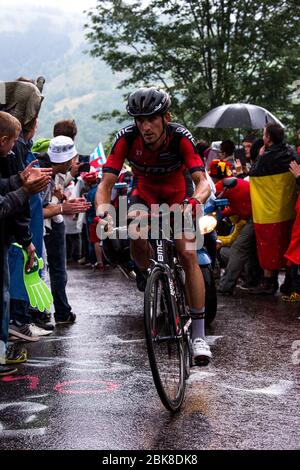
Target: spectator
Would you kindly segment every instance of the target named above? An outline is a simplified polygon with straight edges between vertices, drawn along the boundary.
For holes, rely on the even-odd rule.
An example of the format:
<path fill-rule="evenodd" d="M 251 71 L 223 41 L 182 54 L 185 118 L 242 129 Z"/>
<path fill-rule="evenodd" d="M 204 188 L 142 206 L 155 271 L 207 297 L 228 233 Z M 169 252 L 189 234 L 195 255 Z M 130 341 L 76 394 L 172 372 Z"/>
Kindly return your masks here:
<path fill-rule="evenodd" d="M 230 163 L 222 161 L 223 160 L 215 159 L 217 160 L 212 160 L 209 165 L 209 169 L 208 172 L 213 181 L 216 182 L 224 178 L 232 176 L 232 167 Z"/>
<path fill-rule="evenodd" d="M 57 136 L 50 141 L 48 153 L 43 159 L 43 164 L 46 163 L 52 167 L 53 173 L 53 178 L 48 187 L 44 195 L 44 217 L 47 219 L 45 241 L 50 278 L 51 289 L 54 300 L 54 305 L 55 309 L 54 316 L 56 324 L 66 324 L 75 322 L 76 316 L 69 305 L 66 293 L 67 276 L 66 265 L 66 247 L 65 228 L 64 221 L 62 216 L 66 214 L 73 215 L 86 211 L 90 206 L 83 197 L 56 203 L 52 203 L 52 198 L 55 191 L 55 176 L 60 173 L 65 174 L 69 171 L 74 157 L 76 157 L 77 153 L 73 140 L 71 138 L 63 136 Z"/>
<path fill-rule="evenodd" d="M 208 169 L 210 164 L 212 160 L 218 159 L 218 153 L 220 150 L 221 141 L 214 141 L 216 142 L 212 142 L 210 147 L 207 148 L 204 152 L 204 158 L 205 168 Z"/>
<path fill-rule="evenodd" d="M 259 260 L 261 266 L 264 270 L 264 279 L 262 285 L 250 291 L 254 294 L 275 294 L 278 288 L 278 270 L 286 266 L 286 260 L 284 256 L 287 250 L 291 236 L 291 232 L 295 216 L 294 210 L 296 194 L 296 188 L 295 179 L 289 170 L 289 166 L 295 155 L 291 147 L 284 143 L 284 130 L 279 124 L 267 124 L 264 130 L 263 139 L 265 145 L 261 148 L 257 159 L 250 170 L 250 186 L 254 225 L 256 237 Z"/>
<path fill-rule="evenodd" d="M 39 77 L 36 81 L 21 77 L 16 80 L 11 82 L 5 82 L 6 100 L 3 110 L 9 113 L 15 117 L 20 121 L 22 128 L 26 130 L 27 126 L 31 127 L 32 122 L 38 116 L 42 102 L 44 98 L 41 94 L 45 80 L 43 77 Z"/>
<path fill-rule="evenodd" d="M 256 138 L 253 134 L 250 134 L 245 137 L 242 143 L 243 148 L 236 151 L 235 160 L 235 164 L 236 176 L 244 178 L 248 175 L 252 164 L 251 153 L 251 149 Z"/>
<path fill-rule="evenodd" d="M 43 98 L 41 94 L 44 82 L 43 76 L 35 82 L 22 77 L 15 82 L 6 83 L 7 93 L 7 110 L 13 115 L 18 117 L 22 126 L 22 130 L 13 148 L 14 153 L 1 162 L 2 175 L 7 177 L 22 171 L 27 164 L 35 158 L 31 155 L 32 136 L 34 135 L 37 124 L 37 118 Z M 26 340 L 36 340 L 35 335 L 40 334 L 50 334 L 46 330 L 42 330 L 34 325 L 29 310 L 29 302 L 22 275 L 23 265 L 23 256 L 19 249 L 11 247 L 9 251 L 9 263 L 11 279 L 11 298 L 10 309 L 12 325 L 9 332 Z M 15 239 L 23 246 L 27 246 L 27 250 L 33 260 L 37 249 L 38 256 L 42 256 L 43 236 L 43 224 L 41 199 L 37 194 L 30 198 L 23 211 L 16 216 L 7 220 L 8 231 L 15 234 Z M 34 216 L 32 221 L 31 214 Z"/>
<path fill-rule="evenodd" d="M 251 145 L 250 154 L 251 165 L 250 170 L 252 166 L 256 161 L 257 159 L 258 158 L 261 147 L 263 147 L 264 143 L 264 140 L 260 138 L 257 138 Z"/>
<path fill-rule="evenodd" d="M 56 122 L 53 129 L 53 137 L 62 136 L 70 137 L 73 141 L 74 141 L 77 134 L 77 126 L 75 122 L 75 120 L 63 120 Z"/>
<path fill-rule="evenodd" d="M 282 297 L 282 300 L 293 303 L 300 302 L 300 193 L 298 196 L 296 207 L 296 218 L 293 227 L 291 241 L 285 256 L 291 266 L 291 277 L 292 291 L 290 295 Z M 290 165 L 290 169 L 291 173 L 295 176 L 297 184 L 300 185 L 300 164 L 298 164 L 293 160 Z"/>
<path fill-rule="evenodd" d="M 8 250 L 10 239 L 7 235 L 15 235 L 8 232 L 8 228 L 6 224 L 7 217 L 12 214 L 23 210 L 30 194 L 34 194 L 45 188 L 49 181 L 51 172 L 47 170 L 43 171 L 34 168 L 32 163 L 17 175 L 12 175 L 7 179 L 3 179 L 0 170 L 0 265 L 0 361 L 0 376 L 6 375 L 16 372 L 16 368 L 4 366 L 7 362 L 11 364 L 24 361 L 24 354 L 20 354 L 11 347 L 8 353 L 7 348 L 9 326 L 9 285 Z M 0 112 L 0 154 L 1 160 L 9 154 L 17 139 L 21 128 L 21 124 L 17 119 L 5 112 Z M 32 267 L 34 259 L 30 256 L 27 270 Z"/>
<path fill-rule="evenodd" d="M 61 136 L 65 136 L 70 138 L 74 141 L 77 134 L 77 126 L 74 120 L 60 120 L 54 124 L 53 131 L 53 137 Z M 56 178 L 57 179 L 56 184 L 63 185 L 62 189 L 67 187 L 71 181 L 78 177 L 80 167 L 84 164 L 78 162 L 76 157 L 74 158 L 71 165 L 70 170 L 67 174 L 61 175 Z M 37 140 L 33 145 L 32 150 L 35 153 L 39 154 L 38 157 L 41 161 L 45 155 L 46 156 L 50 143 L 50 139 L 43 139 L 45 138 Z"/>
<path fill-rule="evenodd" d="M 300 141 L 300 129 L 298 129 L 297 133 L 297 137 L 299 143 Z M 300 144 L 297 148 L 297 153 L 300 157 Z"/>
<path fill-rule="evenodd" d="M 207 152 L 206 152 L 210 147 L 208 143 L 209 142 L 203 141 L 205 140 L 201 140 L 197 143 L 196 147 L 200 156 L 205 164 L 206 163 L 206 159 L 205 157 Z"/>
<path fill-rule="evenodd" d="M 30 307 L 28 296 L 23 280 L 23 255 L 17 247 L 11 246 L 9 250 L 9 266 L 11 279 L 10 294 L 11 298 L 10 305 L 10 332 L 24 340 L 31 341 L 40 336 L 46 336 L 52 333 L 53 325 L 47 321 L 48 318 Z M 33 194 L 29 200 L 29 228 L 32 235 L 32 243 L 39 258 L 43 257 L 43 238 L 44 232 L 43 213 L 42 198 L 41 194 Z M 25 164 L 29 164 L 36 159 L 31 152 L 32 139 L 36 131 L 37 125 L 37 119 L 33 119 L 31 126 L 28 123 L 25 131 L 23 128 L 21 134 L 15 147 L 16 153 L 20 155 Z"/>
<path fill-rule="evenodd" d="M 100 242 L 97 236 L 96 231 L 97 222 L 95 221 L 96 213 L 95 204 L 94 202 L 99 182 L 100 182 L 98 177 L 97 172 L 91 172 L 83 175 L 83 180 L 87 185 L 89 189 L 86 196 L 87 201 L 91 203 L 91 207 L 87 210 L 87 221 L 88 231 L 89 237 L 90 247 L 92 251 L 90 254 L 90 259 L 93 259 L 94 255 L 96 257 L 96 261 L 93 267 L 101 271 L 104 270 L 104 265 L 103 260 L 102 249 L 100 245 Z"/>
<path fill-rule="evenodd" d="M 220 146 L 219 157 L 221 161 L 224 161 L 230 163 L 233 169 L 235 166 L 235 161 L 234 156 L 235 144 L 230 140 L 225 140 L 223 141 L 222 141 Z"/>
<path fill-rule="evenodd" d="M 257 140 L 255 136 L 252 134 L 248 134 L 243 140 L 242 144 L 244 149 L 246 162 L 245 160 L 246 171 L 249 172 L 252 163 L 251 154 L 251 150 L 253 143 Z"/>
<path fill-rule="evenodd" d="M 229 201 L 230 206 L 223 211 L 223 216 L 237 215 L 240 220 L 245 220 L 246 222 L 242 227 L 236 239 L 231 246 L 229 258 L 225 274 L 221 279 L 219 284 L 218 293 L 228 295 L 232 295 L 238 279 L 246 264 L 250 262 L 258 265 L 257 261 L 256 247 L 256 243 L 252 219 L 252 210 L 251 206 L 249 182 L 242 179 L 237 178 L 235 186 L 226 190 L 225 196 Z M 223 183 L 224 179 L 216 184 L 217 194 L 224 191 Z M 259 284 L 259 272 L 256 279 Z"/>
<path fill-rule="evenodd" d="M 79 259 L 81 259 L 82 250 L 81 245 L 81 238 L 82 224 L 79 220 L 79 214 L 74 215 L 64 215 L 64 219 L 66 238 L 66 253 L 67 263 L 78 262 Z M 64 195 L 67 200 L 75 197 L 76 188 L 73 182 L 71 182 L 64 192 Z"/>

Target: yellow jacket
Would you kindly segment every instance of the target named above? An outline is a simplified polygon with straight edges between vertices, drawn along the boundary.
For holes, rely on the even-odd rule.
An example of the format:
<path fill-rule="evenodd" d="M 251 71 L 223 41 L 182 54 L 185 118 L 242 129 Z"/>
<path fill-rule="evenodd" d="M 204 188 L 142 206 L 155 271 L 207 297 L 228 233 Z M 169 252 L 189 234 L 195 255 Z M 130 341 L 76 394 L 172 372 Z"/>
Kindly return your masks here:
<path fill-rule="evenodd" d="M 246 220 L 242 219 L 239 220 L 238 216 L 231 216 L 230 219 L 232 223 L 234 226 L 233 230 L 229 235 L 225 236 L 220 236 L 216 237 L 222 242 L 222 246 L 231 246 L 237 238 L 245 224 L 246 224 Z"/>

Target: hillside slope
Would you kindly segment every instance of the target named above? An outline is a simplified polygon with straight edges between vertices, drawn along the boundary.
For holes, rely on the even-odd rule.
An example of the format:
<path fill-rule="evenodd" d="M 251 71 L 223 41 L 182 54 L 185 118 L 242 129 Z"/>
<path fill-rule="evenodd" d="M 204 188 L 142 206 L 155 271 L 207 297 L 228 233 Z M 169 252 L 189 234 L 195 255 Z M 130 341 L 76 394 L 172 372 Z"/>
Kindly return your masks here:
<path fill-rule="evenodd" d="M 29 11 L 24 6 L 17 9 L 9 9 L 4 7 L 1 11 L 0 24 L 0 80 L 13 80 L 20 76 L 32 78 L 42 75 L 46 78 L 46 82 L 43 93 L 45 97 L 39 117 L 39 128 L 37 137 L 47 137 L 51 136 L 53 125 L 57 120 L 70 118 L 75 119 L 79 130 L 77 142 L 77 146 L 80 153 L 90 153 L 100 141 L 105 142 L 109 133 L 119 126 L 114 122 L 99 123 L 91 117 L 96 114 L 114 109 L 120 109 L 124 107 L 122 92 L 116 88 L 122 77 L 114 75 L 105 63 L 84 53 L 88 46 L 84 38 L 83 24 L 87 21 L 85 15 L 64 13 L 55 9 L 43 8 L 33 8 Z"/>

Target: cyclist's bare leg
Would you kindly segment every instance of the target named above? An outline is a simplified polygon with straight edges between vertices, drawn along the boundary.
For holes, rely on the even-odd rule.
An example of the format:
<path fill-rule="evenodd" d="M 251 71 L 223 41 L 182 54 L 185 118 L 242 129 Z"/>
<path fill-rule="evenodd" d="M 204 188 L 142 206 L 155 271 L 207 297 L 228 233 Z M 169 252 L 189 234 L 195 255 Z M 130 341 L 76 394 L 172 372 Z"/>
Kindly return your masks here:
<path fill-rule="evenodd" d="M 192 322 L 191 334 L 193 345 L 193 353 L 196 365 L 207 365 L 211 357 L 210 349 L 205 339 L 205 286 L 202 273 L 198 263 L 196 249 L 191 247 L 191 240 L 188 240 L 183 237 L 181 240 L 176 240 L 176 245 L 179 259 L 184 269 L 186 277 L 186 291 Z"/>
<path fill-rule="evenodd" d="M 176 240 L 176 247 L 179 259 L 182 265 L 185 272 L 186 280 L 186 292 L 188 303 L 190 308 L 197 309 L 202 309 L 205 304 L 205 287 L 202 273 L 198 263 L 197 254 L 195 249 L 190 249 L 191 240 L 187 240 L 183 235 L 183 239 Z"/>
<path fill-rule="evenodd" d="M 138 239 L 136 240 L 131 240 L 130 244 L 131 254 L 132 257 L 137 265 L 142 271 L 146 271 L 149 268 L 150 264 L 150 258 L 153 257 L 153 251 L 148 241 L 149 240 Z"/>
<path fill-rule="evenodd" d="M 131 223 L 128 228 L 128 233 L 130 240 L 130 245 L 131 255 L 137 265 L 142 271 L 146 271 L 150 265 L 150 258 L 153 258 L 153 250 L 151 246 L 148 241 L 148 226 L 144 227 L 137 226 L 133 223 Z M 148 212 L 138 211 L 129 212 L 128 217 L 131 219 L 138 217 L 148 216 Z M 139 238 L 136 237 L 139 236 Z"/>

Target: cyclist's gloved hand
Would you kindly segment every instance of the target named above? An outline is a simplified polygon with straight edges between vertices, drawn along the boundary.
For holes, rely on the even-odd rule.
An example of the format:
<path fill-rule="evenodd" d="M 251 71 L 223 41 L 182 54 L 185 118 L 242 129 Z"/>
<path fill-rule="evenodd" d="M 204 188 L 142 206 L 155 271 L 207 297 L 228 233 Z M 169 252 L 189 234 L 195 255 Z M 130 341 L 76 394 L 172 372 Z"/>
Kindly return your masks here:
<path fill-rule="evenodd" d="M 98 224 L 97 225 L 96 229 L 96 233 L 99 239 L 101 240 L 105 239 L 112 234 L 113 230 L 113 219 L 111 215 L 107 212 L 103 212 L 105 213 L 98 213 L 96 218 L 95 216 L 94 221 L 94 223 Z"/>
<path fill-rule="evenodd" d="M 203 206 L 199 200 L 193 197 L 188 197 L 182 201 L 184 212 L 186 214 L 192 213 L 193 218 L 197 217 L 196 216 L 197 210 L 200 207 L 198 206 Z"/>

